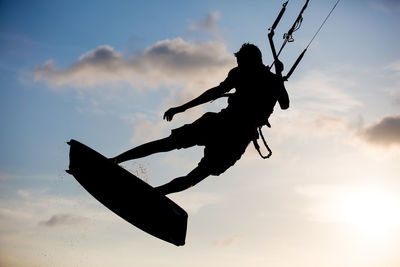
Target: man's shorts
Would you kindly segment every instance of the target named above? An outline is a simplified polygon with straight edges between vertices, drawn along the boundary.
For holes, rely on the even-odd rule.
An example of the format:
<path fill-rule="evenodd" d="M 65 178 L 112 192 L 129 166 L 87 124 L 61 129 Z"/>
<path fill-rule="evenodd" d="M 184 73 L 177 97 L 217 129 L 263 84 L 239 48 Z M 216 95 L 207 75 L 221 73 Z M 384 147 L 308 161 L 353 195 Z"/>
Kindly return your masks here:
<path fill-rule="evenodd" d="M 230 167 L 235 164 L 236 161 L 240 159 L 250 141 L 255 138 L 257 134 L 255 129 L 236 124 L 230 119 L 220 113 L 216 113 L 208 112 L 191 124 L 187 124 L 171 131 L 171 136 L 174 140 L 178 149 L 191 147 L 196 145 L 205 146 L 204 152 L 204 156 L 201 160 L 198 166 L 208 170 L 213 175 L 219 175 L 224 172 Z"/>

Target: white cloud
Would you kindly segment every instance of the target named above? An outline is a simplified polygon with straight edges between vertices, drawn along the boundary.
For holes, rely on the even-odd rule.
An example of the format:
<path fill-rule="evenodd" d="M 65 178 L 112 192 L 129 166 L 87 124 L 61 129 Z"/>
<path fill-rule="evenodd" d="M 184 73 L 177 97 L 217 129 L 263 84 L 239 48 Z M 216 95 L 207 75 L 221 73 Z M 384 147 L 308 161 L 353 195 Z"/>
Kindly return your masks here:
<path fill-rule="evenodd" d="M 244 235 L 242 234 L 235 234 L 219 240 L 214 241 L 212 244 L 214 247 L 228 247 L 233 245 L 239 242 L 244 239 Z"/>
<path fill-rule="evenodd" d="M 151 119 L 150 117 L 145 114 L 141 113 L 137 113 L 132 116 L 131 121 L 134 126 L 134 130 L 133 134 L 131 138 L 131 143 L 137 145 L 138 145 L 144 142 L 147 142 L 162 138 L 164 137 L 168 125 L 158 117 L 156 120 Z"/>
<path fill-rule="evenodd" d="M 319 70 L 313 70 L 306 73 L 298 79 L 286 84 L 291 102 L 291 106 L 288 110 L 280 111 L 278 104 L 275 108 L 275 112 L 271 116 L 270 121 L 272 126 L 271 133 L 277 133 L 276 138 L 281 139 L 283 136 L 308 139 L 312 136 L 329 136 L 346 134 L 350 133 L 352 127 L 350 121 L 354 119 L 348 115 L 363 104 L 351 94 L 353 88 L 357 86 L 357 82 L 352 79 L 342 75 L 342 71 L 332 70 L 328 72 Z"/>
<path fill-rule="evenodd" d="M 386 88 L 386 90 L 389 94 L 391 101 L 394 105 L 400 105 L 400 60 L 398 60 L 388 65 L 385 69 L 388 72 L 384 73 L 386 74 L 386 80 L 392 80 L 392 82 L 391 86 Z"/>
<path fill-rule="evenodd" d="M 219 41 L 195 42 L 188 42 L 179 37 L 171 40 L 167 39 L 156 43 L 148 47 L 143 51 L 135 54 L 127 58 L 110 46 L 102 45 L 81 55 L 71 66 L 63 69 L 55 66 L 54 61 L 50 60 L 35 69 L 34 74 L 35 81 L 43 81 L 54 87 L 60 87 L 67 86 L 83 88 L 90 88 L 112 84 L 128 84 L 133 88 L 138 90 L 151 88 L 156 89 L 162 86 L 193 87 L 204 87 L 220 79 L 230 68 L 234 61 L 233 57 L 226 49 L 225 44 Z"/>
<path fill-rule="evenodd" d="M 67 85 L 81 87 L 92 87 L 103 84 L 120 81 L 123 81 L 127 75 L 126 70 L 127 62 L 122 56 L 111 47 L 107 45 L 102 45 L 93 50 L 85 53 L 75 62 L 68 68 L 64 69 L 56 68 L 53 59 L 46 62 L 41 66 L 36 68 L 34 72 L 34 77 L 35 81 L 44 81 L 55 87 L 63 86 Z"/>
<path fill-rule="evenodd" d="M 11 208 L 4 205 L 2 206 L 0 206 L 0 225 L 7 225 L 3 222 L 10 220 L 17 220 L 22 221 L 32 219 L 32 218 L 31 214 L 30 214 L 24 210 L 20 209 L 19 210 L 17 209 Z"/>
<path fill-rule="evenodd" d="M 10 179 L 12 176 L 8 174 L 4 173 L 0 173 L 0 181 L 2 181 Z"/>
<path fill-rule="evenodd" d="M 80 225 L 86 222 L 87 220 L 85 217 L 72 214 L 56 214 L 51 216 L 48 220 L 41 221 L 40 220 L 39 225 L 50 227 L 54 227 L 64 225 Z"/>
<path fill-rule="evenodd" d="M 319 135 L 329 135 L 336 134 L 339 132 L 347 131 L 349 126 L 348 123 L 345 119 L 329 114 L 321 114 L 315 119 L 314 124 L 314 129 L 316 134 Z"/>
<path fill-rule="evenodd" d="M 203 19 L 197 22 L 192 23 L 190 27 L 189 26 L 189 30 L 195 32 L 199 31 L 203 31 L 208 32 L 215 35 L 218 35 L 217 21 L 219 20 L 220 16 L 221 15 L 217 12 L 207 13 L 206 15 Z"/>
<path fill-rule="evenodd" d="M 28 198 L 30 196 L 30 192 L 22 189 L 18 190 L 17 191 L 17 195 L 18 195 L 22 198 Z"/>
<path fill-rule="evenodd" d="M 357 135 L 362 139 L 367 142 L 371 144 L 385 146 L 390 146 L 395 145 L 400 146 L 400 115 L 395 115 L 389 116 L 384 117 L 379 121 L 369 126 L 363 128 L 358 131 Z"/>
<path fill-rule="evenodd" d="M 386 12 L 396 12 L 400 11 L 400 2 L 397 0 L 371 0 L 371 2 L 370 2 L 373 8 Z"/>
<path fill-rule="evenodd" d="M 397 76 L 400 76 L 400 60 L 397 61 L 392 63 L 388 65 L 385 69 L 391 71 L 395 72 Z M 400 6 L 400 1 L 399 4 Z"/>
<path fill-rule="evenodd" d="M 338 75 L 333 71 L 328 73 L 318 70 L 314 70 L 305 74 L 302 78 L 297 81 L 287 85 L 292 101 L 296 101 L 296 108 L 302 109 L 304 111 L 322 113 L 335 112 L 339 112 L 343 113 L 361 105 L 360 101 L 356 100 L 350 93 L 352 88 L 356 85 L 355 81 L 346 78 L 339 73 Z"/>
<path fill-rule="evenodd" d="M 389 96 L 391 99 L 391 101 L 394 105 L 399 106 L 400 106 L 400 89 L 398 89 L 398 87 L 395 89 L 389 90 Z"/>
<path fill-rule="evenodd" d="M 60 67 L 55 64 L 54 60 L 50 60 L 37 67 L 34 71 L 34 81 L 47 83 L 53 90 L 75 90 L 79 95 L 81 100 L 85 102 L 79 110 L 93 110 L 99 115 L 107 108 L 118 105 L 118 110 L 124 109 L 127 103 L 126 98 L 133 98 L 140 91 L 148 94 L 147 90 L 155 91 L 161 88 L 168 88 L 168 95 L 160 100 L 158 107 L 148 106 L 153 112 L 158 113 L 160 109 L 165 109 L 185 102 L 199 95 L 204 91 L 219 84 L 226 76 L 228 72 L 235 64 L 235 60 L 233 54 L 227 51 L 227 47 L 222 39 L 203 41 L 187 41 L 178 36 L 178 38 L 161 40 L 139 51 L 127 56 L 109 45 L 101 45 L 84 53 L 67 67 Z M 193 22 L 189 29 L 196 36 L 202 32 L 212 33 L 213 38 L 218 37 L 217 21 L 219 17 L 218 12 L 207 14 L 201 21 Z M 139 140 L 143 129 L 149 129 L 152 125 L 157 126 L 161 123 L 136 116 L 132 119 L 139 122 L 134 126 L 140 130 L 139 135 L 135 133 L 132 139 Z M 152 137 L 161 137 L 155 133 Z M 127 91 L 126 88 L 132 88 L 132 91 Z M 90 96 L 89 100 L 84 96 Z M 150 132 L 154 132 L 152 128 Z"/>

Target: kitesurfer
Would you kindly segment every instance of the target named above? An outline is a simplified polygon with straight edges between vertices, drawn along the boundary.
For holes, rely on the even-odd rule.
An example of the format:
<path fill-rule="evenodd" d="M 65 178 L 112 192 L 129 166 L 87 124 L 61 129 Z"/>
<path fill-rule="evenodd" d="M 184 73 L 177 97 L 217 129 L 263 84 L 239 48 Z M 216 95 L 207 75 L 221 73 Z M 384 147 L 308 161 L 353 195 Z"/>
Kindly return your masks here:
<path fill-rule="evenodd" d="M 203 157 L 196 168 L 185 176 L 174 179 L 170 182 L 155 188 L 162 194 L 168 194 L 184 190 L 198 183 L 210 175 L 220 175 L 239 160 L 250 142 L 259 138 L 257 128 L 263 125 L 269 125 L 268 120 L 276 103 L 279 102 L 281 109 L 287 109 L 289 105 L 289 98 L 283 83 L 282 76 L 272 73 L 269 67 L 263 64 L 261 51 L 253 44 L 245 43 L 235 55 L 238 66 L 230 70 L 226 79 L 217 86 L 206 91 L 198 97 L 182 105 L 168 109 L 164 115 L 164 120 L 171 121 L 176 114 L 183 112 L 190 108 L 200 105 L 227 95 L 230 90 L 235 89 L 233 93 L 228 94 L 228 106 L 217 113 L 208 112 L 194 122 L 172 130 L 171 135 L 165 138 L 144 144 L 127 151 L 111 159 L 116 163 L 143 157 L 156 153 L 170 151 L 175 149 L 188 148 L 196 145 L 205 147 Z M 276 61 L 280 71 L 284 68 L 280 61 Z"/>

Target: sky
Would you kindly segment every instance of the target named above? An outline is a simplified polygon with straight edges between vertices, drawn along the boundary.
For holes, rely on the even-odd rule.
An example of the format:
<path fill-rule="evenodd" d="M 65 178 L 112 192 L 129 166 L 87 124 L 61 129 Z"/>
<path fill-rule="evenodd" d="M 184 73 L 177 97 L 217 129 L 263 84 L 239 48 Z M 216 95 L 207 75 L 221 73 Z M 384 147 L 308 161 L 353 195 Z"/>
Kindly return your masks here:
<path fill-rule="evenodd" d="M 168 196 L 189 213 L 186 246 L 177 247 L 153 237 L 132 226 L 99 203 L 68 173 L 68 140 L 75 139 L 110 157 L 148 141 L 168 136 L 171 129 L 193 121 L 207 111 L 218 111 L 226 106 L 226 99 L 214 101 L 175 116 L 172 122 L 162 120 L 163 113 L 170 107 L 182 104 L 223 81 L 235 63 L 234 54 L 244 42 L 255 43 L 262 51 L 264 64 L 271 64 L 272 58 L 267 39 L 268 30 L 279 12 L 283 1 L 246 1 L 14 1 L 0 0 L 0 266 L 234 266 L 391 266 L 400 266 L 400 164 L 400 34 L 400 2 L 393 0 L 341 1 L 308 50 L 298 68 L 285 84 L 291 100 L 290 108 L 284 111 L 276 107 L 270 119 L 273 128 L 263 130 L 273 152 L 271 159 L 262 160 L 250 145 L 241 160 L 220 176 L 211 176 L 191 189 Z M 154 187 L 186 174 L 197 165 L 203 154 L 201 146 L 126 162 L 121 165 Z M 286 46 L 280 58 L 288 71 L 336 2 L 330 1 L 310 1 L 300 29 L 293 34 L 295 41 Z M 279 47 L 283 35 L 293 23 L 304 2 L 291 0 L 276 31 L 275 42 Z"/>

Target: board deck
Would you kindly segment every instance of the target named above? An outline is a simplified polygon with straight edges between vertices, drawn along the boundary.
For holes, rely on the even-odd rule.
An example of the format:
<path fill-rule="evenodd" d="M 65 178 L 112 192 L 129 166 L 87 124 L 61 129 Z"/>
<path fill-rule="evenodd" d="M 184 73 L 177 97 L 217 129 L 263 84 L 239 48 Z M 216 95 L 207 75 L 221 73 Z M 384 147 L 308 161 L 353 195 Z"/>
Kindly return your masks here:
<path fill-rule="evenodd" d="M 70 160 L 68 173 L 74 176 L 77 181 L 94 197 L 105 206 L 125 220 L 144 231 L 154 236 L 177 246 L 183 246 L 185 242 L 188 215 L 182 208 L 165 196 L 157 192 L 149 185 L 131 173 L 109 160 L 105 157 L 87 146 L 75 140 L 68 141 L 70 148 Z"/>

